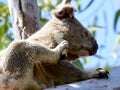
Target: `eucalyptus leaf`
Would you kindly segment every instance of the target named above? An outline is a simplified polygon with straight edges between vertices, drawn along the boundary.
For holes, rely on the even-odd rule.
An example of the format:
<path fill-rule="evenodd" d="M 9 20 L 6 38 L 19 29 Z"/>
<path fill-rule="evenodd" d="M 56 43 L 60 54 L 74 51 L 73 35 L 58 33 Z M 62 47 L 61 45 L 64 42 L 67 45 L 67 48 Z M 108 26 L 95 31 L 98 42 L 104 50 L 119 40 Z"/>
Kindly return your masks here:
<path fill-rule="evenodd" d="M 76 60 L 72 62 L 74 65 L 81 69 L 83 69 L 83 66 L 81 62 L 79 61 L 81 60 Z"/>
<path fill-rule="evenodd" d="M 86 6 L 84 9 L 80 9 L 80 12 L 83 12 L 84 11 L 91 6 L 94 1 L 95 0 L 91 0 Z"/>
<path fill-rule="evenodd" d="M 118 10 L 115 15 L 114 24 L 114 29 L 116 33 L 116 28 L 118 20 L 120 16 L 120 10 Z"/>

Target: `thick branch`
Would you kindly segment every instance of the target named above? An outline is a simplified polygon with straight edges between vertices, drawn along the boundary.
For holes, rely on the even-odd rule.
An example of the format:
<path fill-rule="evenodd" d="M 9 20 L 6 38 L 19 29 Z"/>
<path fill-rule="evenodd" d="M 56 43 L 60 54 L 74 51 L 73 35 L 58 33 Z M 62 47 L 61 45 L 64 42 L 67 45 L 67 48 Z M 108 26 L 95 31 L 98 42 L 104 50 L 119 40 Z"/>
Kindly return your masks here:
<path fill-rule="evenodd" d="M 30 36 L 39 29 L 40 29 L 40 25 L 39 20 L 38 11 L 37 0 L 8 0 L 9 8 L 12 19 L 13 31 L 15 38 L 16 39 L 25 39 L 29 37 Z"/>

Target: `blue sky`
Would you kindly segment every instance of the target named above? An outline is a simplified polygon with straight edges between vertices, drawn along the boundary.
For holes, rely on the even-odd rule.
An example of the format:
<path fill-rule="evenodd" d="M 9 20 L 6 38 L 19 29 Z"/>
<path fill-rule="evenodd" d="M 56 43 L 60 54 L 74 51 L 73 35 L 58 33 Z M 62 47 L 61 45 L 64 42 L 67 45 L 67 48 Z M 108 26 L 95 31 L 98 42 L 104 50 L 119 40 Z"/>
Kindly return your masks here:
<path fill-rule="evenodd" d="M 77 13 L 76 16 L 82 24 L 86 27 L 90 26 L 88 25 L 93 25 L 93 21 L 95 17 L 99 17 L 97 19 L 97 25 L 103 27 L 103 28 L 97 30 L 95 37 L 96 38 L 99 45 L 99 49 L 97 53 L 97 55 L 104 57 L 102 58 L 104 59 L 100 59 L 95 57 L 94 56 L 90 57 L 90 62 L 84 65 L 85 68 L 94 67 L 97 65 L 99 67 L 103 67 L 107 62 L 109 66 L 116 66 L 120 65 L 120 61 L 119 60 L 120 58 L 115 58 L 117 57 L 118 53 L 114 52 L 114 50 L 116 46 L 116 40 L 117 34 L 114 33 L 114 27 L 113 29 L 115 14 L 118 9 L 120 9 L 120 0 L 94 0 L 94 1 L 90 7 L 91 8 L 88 8 L 85 12 L 81 13 Z M 81 0 L 83 6 L 91 0 L 86 0 L 86 2 L 83 0 Z M 120 25 L 119 27 L 120 22 L 118 20 L 117 29 L 119 32 Z M 104 49 L 103 47 L 104 44 Z M 116 54 L 116 57 L 115 56 Z"/>

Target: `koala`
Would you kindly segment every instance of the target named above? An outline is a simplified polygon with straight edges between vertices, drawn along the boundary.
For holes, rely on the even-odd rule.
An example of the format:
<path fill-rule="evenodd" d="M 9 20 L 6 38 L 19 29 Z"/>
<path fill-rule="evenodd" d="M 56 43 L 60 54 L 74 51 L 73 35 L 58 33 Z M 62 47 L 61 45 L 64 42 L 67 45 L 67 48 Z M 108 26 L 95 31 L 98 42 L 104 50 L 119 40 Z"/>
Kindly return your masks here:
<path fill-rule="evenodd" d="M 26 40 L 14 41 L 9 45 L 4 55 L 1 59 L 0 65 L 1 69 L 0 76 L 0 88 L 2 88 L 2 90 L 40 90 L 57 85 L 85 80 L 93 78 L 108 78 L 109 73 L 101 68 L 99 68 L 94 71 L 87 71 L 79 69 L 71 63 L 70 62 L 80 57 L 93 55 L 97 52 L 98 46 L 97 42 L 89 31 L 84 27 L 82 25 L 74 16 L 74 12 L 75 10 L 73 6 L 71 5 L 70 0 L 63 0 L 59 8 L 52 10 L 51 15 L 51 19 L 45 24 L 43 28 L 42 28 L 27 39 Z M 65 54 L 64 60 L 60 59 L 64 56 L 61 54 Z"/>
<path fill-rule="evenodd" d="M 43 70 L 46 77 L 49 81 L 45 81 L 49 84 L 46 84 L 48 88 L 49 87 L 56 85 L 60 85 L 62 84 L 69 83 L 79 81 L 94 78 L 108 78 L 109 73 L 101 68 L 99 68 L 93 71 L 87 71 L 76 68 L 77 67 L 72 64 L 69 62 L 75 60 L 78 58 L 84 56 L 89 56 L 93 55 L 97 52 L 98 46 L 97 42 L 90 32 L 74 17 L 74 12 L 75 10 L 73 6 L 71 5 L 70 0 L 63 0 L 59 8 L 52 10 L 51 14 L 52 18 L 45 24 L 43 28 L 37 32 L 35 33 L 27 39 L 33 42 L 35 42 L 49 48 L 54 48 L 60 43 L 65 40 L 68 41 L 69 45 L 69 46 L 66 50 L 67 55 L 66 60 L 61 61 L 58 63 L 53 65 L 49 63 L 44 63 L 42 64 L 42 68 L 44 68 L 44 70 Z M 39 84 L 40 80 L 41 72 L 39 72 L 41 67 L 39 64 L 38 62 L 37 64 L 36 62 L 34 71 L 35 70 L 34 74 Z M 50 85 L 50 80 L 52 82 Z"/>

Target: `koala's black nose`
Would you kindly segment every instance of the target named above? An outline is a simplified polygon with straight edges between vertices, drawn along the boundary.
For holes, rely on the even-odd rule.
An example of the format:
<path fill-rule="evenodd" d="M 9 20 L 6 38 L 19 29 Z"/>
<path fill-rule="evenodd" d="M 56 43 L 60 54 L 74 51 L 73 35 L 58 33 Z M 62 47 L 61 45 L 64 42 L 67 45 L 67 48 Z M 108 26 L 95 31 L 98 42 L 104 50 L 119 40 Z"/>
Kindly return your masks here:
<path fill-rule="evenodd" d="M 92 48 L 90 52 L 90 55 L 94 55 L 96 53 L 98 49 L 98 45 L 96 41 L 94 41 Z"/>

